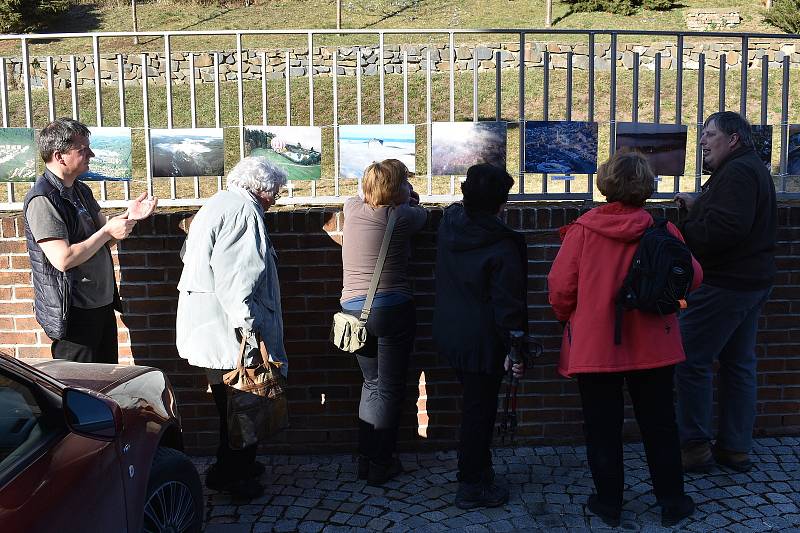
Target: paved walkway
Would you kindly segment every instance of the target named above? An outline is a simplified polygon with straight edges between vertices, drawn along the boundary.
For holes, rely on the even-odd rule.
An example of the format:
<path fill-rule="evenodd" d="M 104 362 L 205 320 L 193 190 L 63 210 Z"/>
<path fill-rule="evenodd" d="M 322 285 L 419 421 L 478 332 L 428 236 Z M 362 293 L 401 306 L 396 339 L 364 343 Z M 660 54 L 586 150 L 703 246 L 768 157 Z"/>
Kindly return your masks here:
<path fill-rule="evenodd" d="M 242 533 L 276 531 L 325 532 L 354 531 L 463 531 L 467 532 L 546 531 L 583 531 L 606 528 L 598 518 L 586 514 L 583 505 L 594 488 L 586 466 L 584 447 L 507 447 L 494 450 L 495 471 L 508 483 L 511 491 L 510 503 L 503 508 L 466 511 L 454 507 L 456 452 L 438 452 L 400 455 L 407 472 L 378 489 L 355 479 L 355 463 L 350 455 L 262 456 L 267 468 L 262 479 L 268 489 L 262 497 L 251 501 L 234 501 L 230 496 L 207 490 L 206 533 Z M 655 505 L 641 443 L 626 445 L 626 499 L 621 526 L 622 530 L 647 532 L 686 531 L 701 532 L 800 531 L 800 438 L 758 438 L 753 455 L 756 467 L 745 475 L 720 467 L 705 475 L 687 474 L 687 491 L 699 505 L 694 515 L 670 529 L 660 526 L 660 511 Z M 194 459 L 202 476 L 213 458 L 199 457 Z"/>

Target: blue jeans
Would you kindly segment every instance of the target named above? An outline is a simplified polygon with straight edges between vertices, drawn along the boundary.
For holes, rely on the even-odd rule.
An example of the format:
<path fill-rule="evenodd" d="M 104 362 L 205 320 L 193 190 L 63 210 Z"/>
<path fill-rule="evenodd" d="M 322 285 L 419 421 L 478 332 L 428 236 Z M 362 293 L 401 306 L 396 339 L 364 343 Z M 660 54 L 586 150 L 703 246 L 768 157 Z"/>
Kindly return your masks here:
<path fill-rule="evenodd" d="M 367 323 L 368 338 L 366 345 L 355 353 L 364 378 L 359 408 L 359 453 L 381 463 L 388 463 L 395 449 L 400 418 L 407 385 L 407 375 L 416 326 L 415 305 L 412 299 L 400 304 L 373 308 Z M 344 310 L 350 314 L 360 317 L 360 311 Z"/>
<path fill-rule="evenodd" d="M 752 446 L 752 435 L 756 411 L 756 396 L 757 392 L 755 347 L 758 322 L 761 310 L 769 295 L 771 288 L 749 291 L 736 291 L 703 284 L 688 296 L 688 307 L 679 317 L 682 339 L 687 360 L 676 367 L 677 418 L 682 446 L 693 441 L 711 441 L 713 436 L 713 364 L 715 359 L 719 360 L 718 382 L 719 386 L 718 397 L 719 418 L 716 440 L 719 447 L 729 451 L 749 453 Z"/>

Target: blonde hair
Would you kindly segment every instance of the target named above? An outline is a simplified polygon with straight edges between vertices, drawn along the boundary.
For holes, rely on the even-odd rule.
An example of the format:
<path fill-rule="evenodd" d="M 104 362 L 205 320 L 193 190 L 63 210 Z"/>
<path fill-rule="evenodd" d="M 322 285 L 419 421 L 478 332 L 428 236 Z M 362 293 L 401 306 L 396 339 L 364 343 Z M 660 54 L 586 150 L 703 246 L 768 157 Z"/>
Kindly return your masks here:
<path fill-rule="evenodd" d="M 648 161 L 642 154 L 632 151 L 618 151 L 598 168 L 597 187 L 606 198 L 608 202 L 617 202 L 636 207 L 642 207 L 655 190 L 655 176 Z"/>
<path fill-rule="evenodd" d="M 396 159 L 387 159 L 380 162 L 371 163 L 365 170 L 362 183 L 365 203 L 373 207 L 389 205 L 399 202 L 403 192 L 402 187 L 407 181 L 409 172 L 405 164 Z"/>

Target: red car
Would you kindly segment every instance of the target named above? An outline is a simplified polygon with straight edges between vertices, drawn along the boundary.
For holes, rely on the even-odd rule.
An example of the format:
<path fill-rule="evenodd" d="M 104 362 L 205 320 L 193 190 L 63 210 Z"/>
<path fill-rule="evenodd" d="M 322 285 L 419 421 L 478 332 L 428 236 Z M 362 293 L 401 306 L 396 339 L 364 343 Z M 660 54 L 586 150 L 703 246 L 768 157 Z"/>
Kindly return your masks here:
<path fill-rule="evenodd" d="M 200 532 L 202 528 L 203 500 L 200 478 L 193 464 L 182 451 L 182 434 L 174 392 L 164 372 L 150 367 L 79 363 L 51 359 L 32 366 L 0 353 L 0 529 L 3 533 L 64 532 Z"/>

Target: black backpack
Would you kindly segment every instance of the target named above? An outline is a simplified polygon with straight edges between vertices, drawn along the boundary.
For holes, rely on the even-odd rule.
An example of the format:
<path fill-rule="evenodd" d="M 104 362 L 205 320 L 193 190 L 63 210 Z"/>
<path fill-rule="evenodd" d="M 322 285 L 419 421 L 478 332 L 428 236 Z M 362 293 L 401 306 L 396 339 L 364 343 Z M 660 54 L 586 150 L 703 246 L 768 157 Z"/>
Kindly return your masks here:
<path fill-rule="evenodd" d="M 686 306 L 685 299 L 693 282 L 693 273 L 692 256 L 686 244 L 671 234 L 667 228 L 667 219 L 655 218 L 653 225 L 645 230 L 634 255 L 628 272 L 618 293 L 615 303 L 615 323 L 614 340 L 616 345 L 621 344 L 623 310 L 637 309 L 644 312 L 662 315 L 671 314 Z"/>

